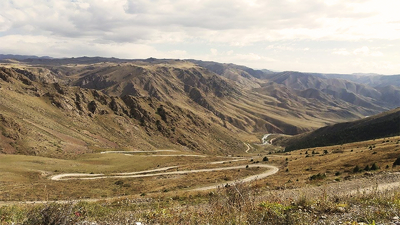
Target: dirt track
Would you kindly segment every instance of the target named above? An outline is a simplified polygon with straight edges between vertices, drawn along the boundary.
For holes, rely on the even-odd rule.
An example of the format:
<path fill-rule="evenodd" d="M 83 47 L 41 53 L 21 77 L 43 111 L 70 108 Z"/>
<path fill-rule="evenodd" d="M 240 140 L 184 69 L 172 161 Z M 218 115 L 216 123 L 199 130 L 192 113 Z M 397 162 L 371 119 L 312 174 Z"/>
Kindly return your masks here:
<path fill-rule="evenodd" d="M 145 174 L 142 173 L 158 172 L 159 171 L 166 170 L 177 167 L 168 167 L 152 170 L 128 173 L 124 173 L 108 175 L 100 174 L 75 174 L 77 173 L 55 175 L 49 179 L 57 181 L 64 180 L 91 180 L 111 178 L 136 178 L 157 176 L 168 175 L 173 175 L 194 173 L 205 172 L 212 172 L 217 171 L 239 169 L 247 167 L 243 165 L 241 166 L 223 167 L 219 168 L 205 169 L 192 170 L 176 171 L 157 173 Z M 255 165 L 249 165 L 249 168 L 254 167 L 270 168 L 270 170 L 266 172 L 239 180 L 243 182 L 248 182 L 254 180 L 258 178 L 260 179 L 276 173 L 279 169 L 275 166 L 260 164 Z M 213 185 L 206 187 L 200 189 L 205 190 L 215 188 L 220 185 Z M 195 190 L 200 190 L 199 188 Z"/>

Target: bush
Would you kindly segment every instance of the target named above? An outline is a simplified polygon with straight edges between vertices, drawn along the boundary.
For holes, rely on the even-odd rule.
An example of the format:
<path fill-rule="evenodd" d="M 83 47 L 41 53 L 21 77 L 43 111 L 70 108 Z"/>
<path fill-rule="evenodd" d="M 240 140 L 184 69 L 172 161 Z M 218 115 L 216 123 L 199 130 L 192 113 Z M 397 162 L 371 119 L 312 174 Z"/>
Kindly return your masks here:
<path fill-rule="evenodd" d="M 43 208 L 38 207 L 34 208 L 29 212 L 28 211 L 27 219 L 24 224 L 45 224 L 54 225 L 75 224 L 78 218 L 78 214 L 74 214 L 73 209 L 73 204 L 61 204 L 53 203 L 48 205 Z"/>
<path fill-rule="evenodd" d="M 319 173 L 315 175 L 313 175 L 308 179 L 313 180 L 321 180 L 326 178 L 326 174 L 325 173 L 323 174 Z"/>
<path fill-rule="evenodd" d="M 268 157 L 265 156 L 263 159 L 264 163 L 265 162 L 269 161 Z"/>
<path fill-rule="evenodd" d="M 117 181 L 113 184 L 118 185 L 120 186 L 124 184 L 124 182 L 120 180 Z"/>
<path fill-rule="evenodd" d="M 394 166 L 400 165 L 400 158 L 399 156 L 393 164 L 393 167 L 396 167 Z"/>
<path fill-rule="evenodd" d="M 375 164 L 377 163 L 373 163 L 371 167 L 371 170 L 379 170 L 379 167 Z"/>
<path fill-rule="evenodd" d="M 367 165 L 364 169 L 365 171 L 369 171 L 370 169 L 369 165 Z"/>
<path fill-rule="evenodd" d="M 357 173 L 363 171 L 358 167 L 360 166 L 356 165 L 353 170 L 353 173 Z"/>

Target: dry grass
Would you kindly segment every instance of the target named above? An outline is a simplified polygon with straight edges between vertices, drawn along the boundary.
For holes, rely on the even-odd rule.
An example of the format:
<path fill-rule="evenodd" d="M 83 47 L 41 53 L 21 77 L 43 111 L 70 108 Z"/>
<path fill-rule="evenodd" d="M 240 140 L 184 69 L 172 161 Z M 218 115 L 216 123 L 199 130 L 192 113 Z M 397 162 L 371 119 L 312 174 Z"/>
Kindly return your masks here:
<path fill-rule="evenodd" d="M 59 204 L 55 203 L 32 205 L 17 205 L 0 207 L 0 223 L 49 224 L 86 224 L 90 222 L 97 224 L 134 224 L 139 221 L 145 224 L 362 224 L 387 224 L 400 214 L 400 196 L 398 188 L 388 191 L 340 197 L 328 194 L 316 195 L 311 195 L 314 189 L 303 189 L 304 194 L 297 199 L 286 198 L 275 193 L 264 193 L 250 185 L 241 183 L 207 193 L 189 194 L 189 193 L 177 195 L 170 193 L 154 195 L 144 198 L 129 198 L 91 203 L 85 202 Z M 323 193 L 324 188 L 320 188 Z"/>
<path fill-rule="evenodd" d="M 309 184 L 319 184 L 341 180 L 363 175 L 365 171 L 361 173 L 353 173 L 353 168 L 357 165 L 362 169 L 367 165 L 371 166 L 374 162 L 380 167 L 380 171 L 393 171 L 392 165 L 396 158 L 400 156 L 400 136 L 385 138 L 367 141 L 334 146 L 321 147 L 298 150 L 291 152 L 269 156 L 270 162 L 282 165 L 281 170 L 275 175 L 265 179 L 265 183 L 272 188 L 283 187 L 302 187 Z M 310 181 L 309 178 L 313 175 L 317 175 L 318 173 L 327 175 L 323 180 Z M 324 154 L 324 150 L 327 150 L 328 154 Z M 313 151 L 319 154 L 312 154 Z M 373 147 L 371 151 L 370 146 Z M 306 153 L 308 151 L 308 158 Z"/>
<path fill-rule="evenodd" d="M 136 156 L 127 156 L 123 154 L 86 154 L 74 160 L 66 160 L 32 156 L 10 155 L 0 155 L 0 181 L 2 184 L 0 187 L 0 195 L 1 201 L 50 200 L 90 198 L 100 198 L 158 192 L 166 192 L 198 187 L 208 184 L 221 183 L 227 181 L 233 181 L 242 177 L 257 174 L 266 169 L 253 168 L 245 169 L 245 166 L 251 162 L 242 161 L 220 164 L 207 164 L 207 162 L 224 160 L 224 158 L 210 157 L 157 157 L 142 155 Z M 243 164 L 243 169 L 237 170 L 196 173 L 188 175 L 168 175 L 139 178 L 116 178 L 92 180 L 50 181 L 49 177 L 53 175 L 67 173 L 101 173 L 106 174 L 141 171 L 151 169 L 172 166 L 180 166 L 169 171 L 201 169 L 234 166 Z M 124 182 L 120 185 L 115 184 L 120 180 Z"/>

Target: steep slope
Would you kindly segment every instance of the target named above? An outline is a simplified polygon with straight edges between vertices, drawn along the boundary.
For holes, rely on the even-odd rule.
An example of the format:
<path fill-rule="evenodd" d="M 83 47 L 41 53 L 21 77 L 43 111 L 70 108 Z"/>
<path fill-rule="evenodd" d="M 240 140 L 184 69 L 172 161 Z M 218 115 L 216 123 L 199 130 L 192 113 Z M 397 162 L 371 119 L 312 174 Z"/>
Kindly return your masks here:
<path fill-rule="evenodd" d="M 384 98 L 381 91 L 369 86 L 342 79 L 330 79 L 322 77 L 317 74 L 311 74 L 295 72 L 288 72 L 276 73 L 268 76 L 267 80 L 284 85 L 289 88 L 302 91 L 310 88 L 318 90 L 332 96 L 333 97 L 347 102 L 357 106 L 360 106 L 371 109 L 376 109 L 385 110 L 399 106 L 396 101 L 393 101 L 388 98 Z"/>
<path fill-rule="evenodd" d="M 290 151 L 298 149 L 335 145 L 374 139 L 386 137 L 396 136 L 400 135 L 400 107 L 374 116 L 351 122 L 341 123 L 321 128 L 309 133 L 303 134 L 289 138 L 281 138 L 273 142 L 286 146 L 286 151 Z"/>
<path fill-rule="evenodd" d="M 373 109 L 356 107 L 343 102 L 333 105 L 322 102 L 315 104 L 311 101 L 301 101 L 297 98 L 276 99 L 268 93 L 263 93 L 225 77 L 217 75 L 207 69 L 186 61 L 176 60 L 159 60 L 153 59 L 151 60 L 113 64 L 98 64 L 87 66 L 87 69 L 81 69 L 79 73 L 67 77 L 73 80 L 72 85 L 100 90 L 104 93 L 117 96 L 129 95 L 138 96 L 149 96 L 154 97 L 161 101 L 169 101 L 173 104 L 197 112 L 202 116 L 206 115 L 210 112 L 222 119 L 225 124 L 231 124 L 236 128 L 250 133 L 259 132 L 273 132 L 295 134 L 317 128 L 330 123 L 359 118 L 363 115 L 370 115 L 380 111 Z M 249 83 L 262 81 L 249 75 L 250 79 Z M 258 82 L 256 86 L 261 87 Z M 233 65 L 228 65 L 229 69 Z"/>
<path fill-rule="evenodd" d="M 357 119 L 384 111 L 394 105 L 384 106 L 376 104 L 375 96 L 382 96 L 379 91 L 360 85 L 340 80 L 333 81 L 315 76 L 308 77 L 313 83 L 300 89 L 294 86 L 299 78 L 295 75 L 289 77 L 295 81 L 290 84 L 278 80 L 284 73 L 276 73 L 258 70 L 232 64 L 225 64 L 192 60 L 188 61 L 168 59 L 124 60 L 112 58 L 84 58 L 37 60 L 29 62 L 24 61 L 17 66 L 30 72 L 25 74 L 33 80 L 48 83 L 57 82 L 61 84 L 77 86 L 84 88 L 95 89 L 107 95 L 121 98 L 127 95 L 138 97 L 147 97 L 154 98 L 161 102 L 168 102 L 173 105 L 192 112 L 200 118 L 213 118 L 225 127 L 239 136 L 256 140 L 256 135 L 272 132 L 290 134 L 296 134 L 316 129 L 325 125 Z M 363 96 L 357 92 L 365 92 L 372 97 Z M 324 86 L 318 86 L 317 82 L 325 82 Z M 354 89 L 357 93 L 346 91 Z"/>
<path fill-rule="evenodd" d="M 255 88 L 260 87 L 258 79 L 264 79 L 268 73 L 268 71 L 255 70 L 247 67 L 233 64 L 226 64 L 209 61 L 193 60 L 188 60 L 217 74 L 234 81 L 243 88 L 249 88 L 247 87 Z"/>
<path fill-rule="evenodd" d="M 201 117 L 191 111 L 172 104 L 166 101 L 162 102 L 152 97 L 141 97 L 126 95 L 121 97 L 117 96 L 110 96 L 95 90 L 64 86 L 56 83 L 48 84 L 33 81 L 18 70 L 6 68 L 0 68 L 0 93 L 2 97 L 0 101 L 0 152 L 7 153 L 29 154 L 56 157 L 72 157 L 77 154 L 86 153 L 105 148 L 149 149 L 166 148 L 171 148 L 218 154 L 224 154 L 242 150 L 245 146 L 232 131 L 223 127 L 224 123 L 217 117 L 210 114 L 206 117 Z"/>

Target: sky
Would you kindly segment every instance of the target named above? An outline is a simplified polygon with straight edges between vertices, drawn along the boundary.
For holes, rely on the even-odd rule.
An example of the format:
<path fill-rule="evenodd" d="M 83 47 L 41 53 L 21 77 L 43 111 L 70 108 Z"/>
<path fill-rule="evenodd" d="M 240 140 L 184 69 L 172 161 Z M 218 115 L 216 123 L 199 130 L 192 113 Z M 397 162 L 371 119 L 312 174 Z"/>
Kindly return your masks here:
<path fill-rule="evenodd" d="M 396 0 L 204 0 L 10 0 L 0 0 L 0 54 L 13 54 L 61 57 L 98 56 L 132 59 L 157 58 L 196 59 L 243 65 L 258 69 L 269 69 L 275 71 L 292 71 L 334 73 L 363 73 L 400 74 L 400 1 Z"/>

